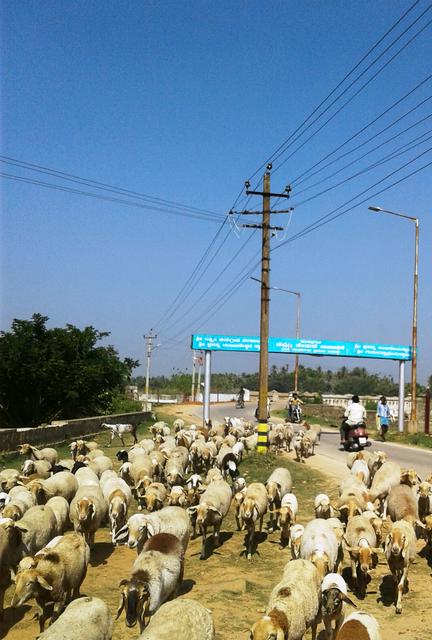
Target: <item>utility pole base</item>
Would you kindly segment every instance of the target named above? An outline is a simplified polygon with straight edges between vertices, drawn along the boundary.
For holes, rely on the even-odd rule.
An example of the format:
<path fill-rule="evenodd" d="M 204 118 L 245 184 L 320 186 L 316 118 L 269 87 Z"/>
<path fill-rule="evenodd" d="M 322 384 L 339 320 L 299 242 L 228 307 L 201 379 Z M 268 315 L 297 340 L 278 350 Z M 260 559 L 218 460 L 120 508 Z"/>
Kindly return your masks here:
<path fill-rule="evenodd" d="M 260 453 L 268 453 L 268 426 L 267 422 L 260 422 L 257 429 L 258 433 L 257 452 Z"/>
<path fill-rule="evenodd" d="M 407 430 L 409 434 L 414 434 L 418 432 L 418 421 L 416 420 L 410 420 L 412 419 L 408 420 L 408 425 Z"/>

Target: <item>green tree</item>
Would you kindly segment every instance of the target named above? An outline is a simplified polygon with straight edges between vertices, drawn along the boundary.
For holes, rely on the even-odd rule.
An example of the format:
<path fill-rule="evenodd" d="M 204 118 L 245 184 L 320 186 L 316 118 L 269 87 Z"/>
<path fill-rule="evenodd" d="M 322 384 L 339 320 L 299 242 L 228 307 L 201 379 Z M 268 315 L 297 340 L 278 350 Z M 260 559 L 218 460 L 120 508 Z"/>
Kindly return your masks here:
<path fill-rule="evenodd" d="M 108 336 L 108 332 L 101 332 L 90 326 L 80 329 L 68 323 L 65 328 L 47 328 L 48 317 L 35 313 L 30 320 L 13 320 L 10 332 L 0 332 L 0 418 L 3 426 L 15 427 L 34 426 L 56 419 L 76 418 L 108 411 L 114 395 L 121 391 L 130 378 L 132 369 L 138 366 L 138 362 L 128 358 L 121 360 L 113 346 L 101 346 L 96 344 Z"/>

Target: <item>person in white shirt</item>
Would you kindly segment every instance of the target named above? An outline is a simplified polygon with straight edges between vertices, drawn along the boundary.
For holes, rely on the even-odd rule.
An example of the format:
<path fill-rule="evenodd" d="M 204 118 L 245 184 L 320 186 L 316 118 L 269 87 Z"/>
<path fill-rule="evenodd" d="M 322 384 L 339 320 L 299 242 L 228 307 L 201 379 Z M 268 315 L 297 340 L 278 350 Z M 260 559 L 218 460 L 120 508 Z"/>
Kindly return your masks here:
<path fill-rule="evenodd" d="M 340 431 L 341 439 L 341 444 L 344 444 L 345 440 L 345 434 L 349 429 L 349 427 L 361 424 L 365 422 L 367 414 L 366 415 L 366 410 L 360 403 L 359 396 L 355 395 L 352 398 L 352 402 L 347 407 L 344 413 L 344 419 L 342 423 Z"/>

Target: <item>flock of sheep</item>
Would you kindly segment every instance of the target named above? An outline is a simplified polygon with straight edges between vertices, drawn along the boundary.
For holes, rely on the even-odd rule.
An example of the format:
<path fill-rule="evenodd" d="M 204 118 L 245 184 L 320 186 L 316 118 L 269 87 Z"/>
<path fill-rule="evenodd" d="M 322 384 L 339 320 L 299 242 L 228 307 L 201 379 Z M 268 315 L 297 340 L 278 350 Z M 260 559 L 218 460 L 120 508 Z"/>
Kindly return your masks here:
<path fill-rule="evenodd" d="M 208 424 L 206 428 L 186 427 L 182 420 L 176 420 L 171 429 L 165 422 L 157 422 L 150 428 L 151 436 L 117 452 L 118 472 L 96 442 L 77 441 L 71 444 L 71 459 L 58 460 L 56 449 L 22 445 L 20 452 L 25 458 L 21 472 L 14 469 L 0 470 L 0 616 L 6 589 L 15 582 L 11 606 L 18 607 L 35 600 L 42 639 L 75 639 L 74 621 L 80 620 L 80 634 L 88 640 L 110 640 L 113 632 L 113 619 L 106 603 L 95 597 L 79 597 L 98 529 L 108 523 L 113 545 L 126 544 L 137 551 L 137 558 L 118 586 L 119 602 L 116 619 L 124 615 L 127 628 L 139 624 L 141 640 L 197 640 L 214 640 L 215 632 L 211 612 L 197 600 L 176 598 L 182 584 L 186 550 L 191 536 L 202 535 L 200 558 L 204 560 L 219 543 L 220 528 L 231 507 L 234 511 L 238 530 L 246 530 L 246 557 L 251 559 L 256 549 L 256 529 L 262 530 L 266 517 L 269 533 L 279 531 L 281 547 L 289 546 L 291 558 L 270 595 L 265 615 L 251 626 L 250 640 L 300 640 L 310 628 L 313 640 L 322 621 L 327 640 L 380 640 L 379 625 L 372 615 L 359 611 L 347 615 L 349 606 L 355 606 L 348 594 L 348 587 L 341 574 L 344 560 L 350 563 L 354 590 L 362 599 L 378 554 L 383 554 L 394 579 L 396 612 L 400 614 L 410 564 L 416 555 L 416 535 L 426 535 L 431 544 L 432 522 L 432 476 L 422 483 L 414 470 L 402 470 L 382 452 L 348 454 L 347 474 L 340 484 L 339 499 L 334 505 L 326 494 L 316 495 L 314 518 L 304 526 L 297 522 L 298 502 L 288 468 L 281 466 L 274 469 L 265 483 L 247 482 L 240 474 L 242 457 L 256 448 L 257 438 L 253 424 L 237 418 L 226 418 L 223 424 Z M 321 432 L 307 426 L 294 433 L 292 424 L 271 425 L 270 446 L 278 454 L 293 448 L 299 462 L 312 453 Z M 136 431 L 126 425 L 106 425 L 115 436 L 130 433 L 136 441 Z"/>

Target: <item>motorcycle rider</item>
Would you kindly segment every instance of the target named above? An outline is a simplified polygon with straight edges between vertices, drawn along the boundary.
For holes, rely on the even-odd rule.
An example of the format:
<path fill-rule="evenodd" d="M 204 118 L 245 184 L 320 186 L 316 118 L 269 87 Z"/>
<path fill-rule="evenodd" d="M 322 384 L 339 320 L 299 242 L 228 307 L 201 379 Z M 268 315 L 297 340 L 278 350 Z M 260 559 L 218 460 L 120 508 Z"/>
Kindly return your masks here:
<path fill-rule="evenodd" d="M 293 422 L 295 410 L 294 411 L 295 407 L 297 407 L 299 416 L 299 421 L 301 421 L 301 406 L 303 403 L 298 396 L 297 392 L 293 392 L 291 397 L 289 397 L 288 402 L 288 408 L 289 418 L 290 422 Z"/>
<path fill-rule="evenodd" d="M 360 404 L 360 400 L 358 395 L 353 395 L 351 403 L 347 407 L 344 413 L 344 419 L 341 426 L 340 431 L 341 441 L 341 445 L 345 444 L 346 436 L 347 432 L 354 426 L 358 426 L 365 423 L 366 417 L 367 416 L 366 409 Z"/>

